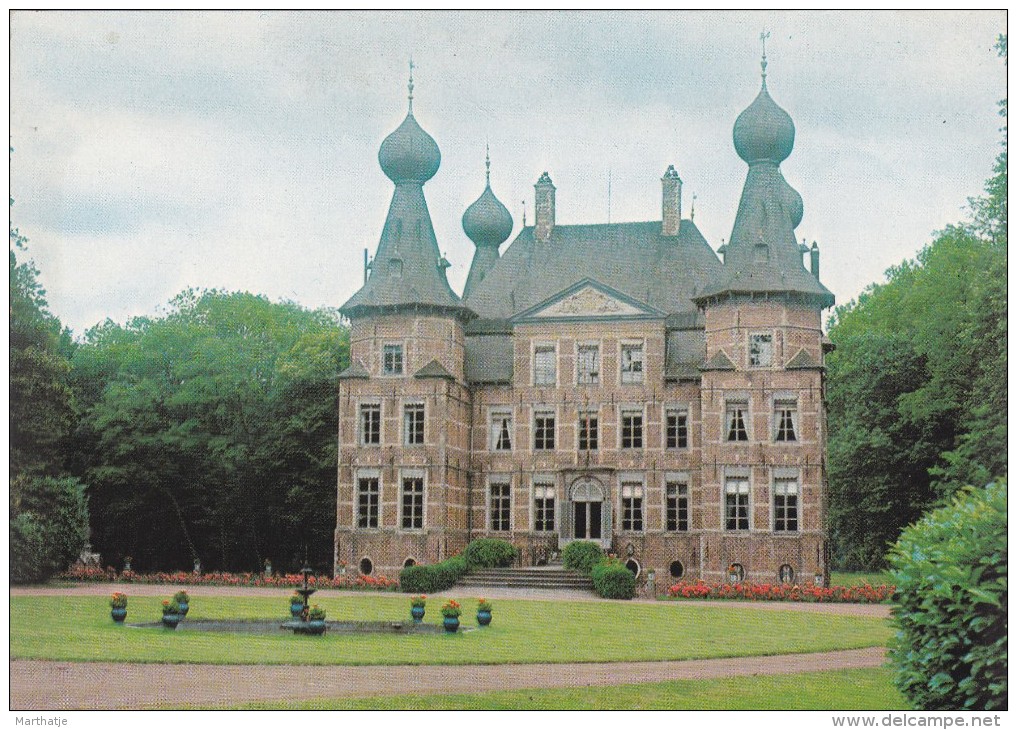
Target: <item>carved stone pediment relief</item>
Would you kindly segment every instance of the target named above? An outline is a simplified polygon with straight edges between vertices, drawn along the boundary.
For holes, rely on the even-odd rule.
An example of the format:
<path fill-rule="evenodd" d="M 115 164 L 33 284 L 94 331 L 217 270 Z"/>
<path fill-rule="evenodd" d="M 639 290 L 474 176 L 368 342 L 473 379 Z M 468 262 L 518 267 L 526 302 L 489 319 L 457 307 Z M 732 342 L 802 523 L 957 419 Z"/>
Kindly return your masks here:
<path fill-rule="evenodd" d="M 551 304 L 532 316 L 540 318 L 545 317 L 587 317 L 644 315 L 644 311 L 632 305 L 610 296 L 592 287 L 586 287 Z"/>

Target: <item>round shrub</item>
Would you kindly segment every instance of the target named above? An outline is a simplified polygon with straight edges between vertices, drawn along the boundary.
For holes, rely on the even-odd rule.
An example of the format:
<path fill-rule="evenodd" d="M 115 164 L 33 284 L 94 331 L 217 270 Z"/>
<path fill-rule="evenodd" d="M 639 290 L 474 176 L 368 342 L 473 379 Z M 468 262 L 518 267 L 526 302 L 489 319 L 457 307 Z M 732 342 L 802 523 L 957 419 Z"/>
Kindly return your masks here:
<path fill-rule="evenodd" d="M 590 574 L 594 566 L 604 558 L 604 553 L 600 546 L 596 543 L 581 541 L 574 541 L 567 544 L 562 553 L 563 567 L 568 570 L 575 570 L 586 574 Z"/>
<path fill-rule="evenodd" d="M 593 566 L 591 576 L 595 591 L 602 597 L 617 599 L 631 599 L 635 594 L 635 575 L 618 559 L 604 559 Z"/>
<path fill-rule="evenodd" d="M 898 632 L 889 652 L 895 668 L 895 684 L 915 708 L 923 710 L 975 710 L 1006 709 L 1007 703 L 1007 515 L 1006 482 L 997 482 L 982 489 L 966 488 L 947 506 L 928 513 L 922 520 L 906 529 L 888 556 L 897 587 L 893 612 Z"/>
<path fill-rule="evenodd" d="M 510 565 L 517 559 L 518 551 L 511 543 L 504 540 L 485 538 L 470 541 L 462 555 L 470 571 L 477 568 L 505 567 Z"/>
<path fill-rule="evenodd" d="M 432 565 L 419 565 L 408 566 L 401 571 L 399 582 L 401 591 L 409 593 L 432 593 L 447 589 L 453 585 L 467 573 L 466 561 L 460 556 L 455 556 Z"/>

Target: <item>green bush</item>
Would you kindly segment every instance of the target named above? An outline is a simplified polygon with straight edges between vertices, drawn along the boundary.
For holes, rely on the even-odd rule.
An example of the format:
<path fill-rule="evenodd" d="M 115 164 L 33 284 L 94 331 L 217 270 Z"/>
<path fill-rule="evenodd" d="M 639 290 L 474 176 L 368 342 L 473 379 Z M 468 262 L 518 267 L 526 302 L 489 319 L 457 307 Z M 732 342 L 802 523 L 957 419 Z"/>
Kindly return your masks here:
<path fill-rule="evenodd" d="M 497 539 L 483 538 L 470 542 L 463 552 L 463 556 L 469 569 L 510 566 L 518 556 L 518 550 L 509 542 Z"/>
<path fill-rule="evenodd" d="M 84 488 L 76 479 L 69 477 L 58 478 L 21 474 L 10 481 L 10 582 L 15 583 L 41 582 L 64 570 L 79 557 L 87 541 L 89 528 Z"/>
<path fill-rule="evenodd" d="M 576 570 L 585 574 L 590 574 L 594 566 L 604 558 L 604 553 L 600 546 L 596 543 L 581 541 L 572 541 L 562 551 L 563 568 L 570 570 Z"/>
<path fill-rule="evenodd" d="M 462 556 L 455 556 L 433 565 L 415 565 L 406 567 L 400 572 L 400 591 L 410 593 L 434 593 L 451 587 L 466 574 L 467 570 L 466 562 Z"/>
<path fill-rule="evenodd" d="M 898 631 L 889 655 L 895 667 L 895 684 L 915 708 L 925 710 L 980 710 L 1007 708 L 1007 501 L 1005 480 L 981 489 L 967 487 L 949 505 L 928 513 L 922 520 L 906 529 L 890 553 L 891 572 L 897 585 L 893 612 Z"/>
<path fill-rule="evenodd" d="M 601 597 L 616 599 L 631 599 L 635 594 L 635 576 L 619 559 L 606 558 L 594 565 L 591 572 L 591 576 L 595 590 Z"/>

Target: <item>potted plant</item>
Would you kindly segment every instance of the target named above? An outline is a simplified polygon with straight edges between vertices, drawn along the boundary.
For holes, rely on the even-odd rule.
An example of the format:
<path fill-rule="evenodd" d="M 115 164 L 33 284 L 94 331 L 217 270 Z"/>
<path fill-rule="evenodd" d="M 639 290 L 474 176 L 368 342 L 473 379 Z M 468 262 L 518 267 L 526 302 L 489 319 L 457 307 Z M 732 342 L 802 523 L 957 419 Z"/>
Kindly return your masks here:
<path fill-rule="evenodd" d="M 478 598 L 477 621 L 480 626 L 487 626 L 491 623 L 492 617 L 491 611 L 492 609 L 492 604 L 484 598 Z"/>
<path fill-rule="evenodd" d="M 166 628 L 175 629 L 180 621 L 179 605 L 176 601 L 164 600 L 162 603 L 162 623 Z"/>
<path fill-rule="evenodd" d="M 294 592 L 290 597 L 290 608 L 292 619 L 299 619 L 301 618 L 304 606 L 304 600 L 302 596 Z"/>
<path fill-rule="evenodd" d="M 418 624 L 421 623 L 425 613 L 426 595 L 420 595 L 411 597 L 411 615 L 414 623 Z"/>
<path fill-rule="evenodd" d="M 460 624 L 461 606 L 455 599 L 449 599 L 443 605 L 441 610 L 443 617 L 443 624 L 446 632 L 451 633 L 457 632 Z"/>
<path fill-rule="evenodd" d="M 306 633 L 313 635 L 320 635 L 324 633 L 326 629 L 325 619 L 327 613 L 317 604 L 309 608 L 307 625 L 306 629 Z"/>
<path fill-rule="evenodd" d="M 173 599 L 178 605 L 181 618 L 186 617 L 189 610 L 189 597 L 186 591 L 182 590 L 174 594 Z"/>
<path fill-rule="evenodd" d="M 114 592 L 110 598 L 111 615 L 112 619 L 118 624 L 122 624 L 125 620 L 127 613 L 127 595 L 121 592 Z"/>

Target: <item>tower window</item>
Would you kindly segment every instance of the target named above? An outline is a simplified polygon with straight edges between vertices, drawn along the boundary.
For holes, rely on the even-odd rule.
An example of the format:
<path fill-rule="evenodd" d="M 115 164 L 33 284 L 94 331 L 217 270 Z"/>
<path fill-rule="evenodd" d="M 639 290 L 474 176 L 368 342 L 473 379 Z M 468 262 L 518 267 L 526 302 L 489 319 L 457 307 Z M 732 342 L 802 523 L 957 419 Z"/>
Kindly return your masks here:
<path fill-rule="evenodd" d="M 577 356 L 577 383 L 580 385 L 594 385 L 599 384 L 600 361 L 598 345 L 582 345 L 578 347 Z"/>
<path fill-rule="evenodd" d="M 554 345 L 537 345 L 534 351 L 534 385 L 556 385 L 556 353 Z"/>
<path fill-rule="evenodd" d="M 643 383 L 643 345 L 641 344 L 623 344 L 621 348 L 621 382 L 624 384 Z"/>
<path fill-rule="evenodd" d="M 676 409 L 668 409 L 666 412 L 666 448 L 671 449 L 684 448 L 688 448 L 688 416 L 687 411 Z"/>
<path fill-rule="evenodd" d="M 555 490 L 553 484 L 539 482 L 535 482 L 534 487 L 534 530 L 538 532 L 553 532 L 555 528 Z"/>
<path fill-rule="evenodd" d="M 491 414 L 490 435 L 490 447 L 492 451 L 510 451 L 512 448 L 512 438 L 513 420 L 511 412 L 496 412 Z"/>
<path fill-rule="evenodd" d="M 358 479 L 357 488 L 357 528 L 377 528 L 379 524 L 379 478 L 375 476 L 363 476 Z"/>
<path fill-rule="evenodd" d="M 598 434 L 599 419 L 596 411 L 580 411 L 579 416 L 578 443 L 578 449 L 581 451 L 594 451 L 598 450 L 599 433 Z"/>
<path fill-rule="evenodd" d="M 490 487 L 490 530 L 495 531 L 510 531 L 511 502 L 511 485 L 507 482 L 491 482 Z"/>
<path fill-rule="evenodd" d="M 666 493 L 665 516 L 666 522 L 665 529 L 670 532 L 688 530 L 688 486 L 686 482 L 675 480 L 667 480 L 666 485 Z"/>
<path fill-rule="evenodd" d="M 749 335 L 749 365 L 752 367 L 768 367 L 772 365 L 772 355 L 773 335 L 770 333 L 754 333 Z"/>
<path fill-rule="evenodd" d="M 731 531 L 749 529 L 749 484 L 747 479 L 741 478 L 728 478 L 725 484 L 725 529 Z"/>
<path fill-rule="evenodd" d="M 775 429 L 774 440 L 778 442 L 792 442 L 797 441 L 797 403 L 793 400 L 789 401 L 777 401 L 775 404 L 774 423 Z"/>
<path fill-rule="evenodd" d="M 404 407 L 404 440 L 406 445 L 420 445 L 424 444 L 424 438 L 425 408 L 423 403 L 409 404 Z"/>
<path fill-rule="evenodd" d="M 726 441 L 748 441 L 748 435 L 746 425 L 748 406 L 747 402 L 735 402 L 726 404 Z"/>
<path fill-rule="evenodd" d="M 643 484 L 633 483 L 622 483 L 622 531 L 643 531 Z"/>
<path fill-rule="evenodd" d="M 362 404 L 360 407 L 360 423 L 361 445 L 378 445 L 381 441 L 380 437 L 381 427 L 381 405 L 376 403 L 374 404 Z"/>
<path fill-rule="evenodd" d="M 388 344 L 383 346 L 383 375 L 403 375 L 403 346 L 400 344 Z"/>
<path fill-rule="evenodd" d="M 623 410 L 621 414 L 621 448 L 643 448 L 643 414 L 641 410 Z"/>
<path fill-rule="evenodd" d="M 423 529 L 424 499 L 424 481 L 422 476 L 404 476 L 402 482 L 401 506 L 402 506 L 401 523 L 402 529 Z"/>
<path fill-rule="evenodd" d="M 796 478 L 779 478 L 774 481 L 774 530 L 778 532 L 798 532 L 798 484 Z"/>
<path fill-rule="evenodd" d="M 537 411 L 534 416 L 534 450 L 553 450 L 555 447 L 555 415 L 553 411 Z"/>

